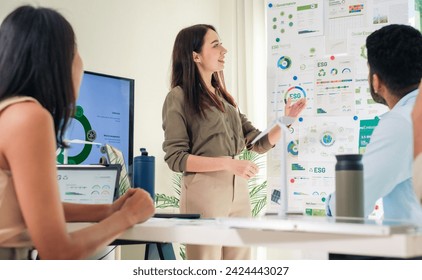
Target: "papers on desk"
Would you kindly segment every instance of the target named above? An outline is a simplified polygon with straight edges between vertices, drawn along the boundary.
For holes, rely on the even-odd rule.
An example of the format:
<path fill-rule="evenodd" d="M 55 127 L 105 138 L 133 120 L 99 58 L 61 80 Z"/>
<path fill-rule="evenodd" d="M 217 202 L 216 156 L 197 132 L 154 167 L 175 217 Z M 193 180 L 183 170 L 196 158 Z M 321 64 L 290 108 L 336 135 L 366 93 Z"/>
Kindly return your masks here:
<path fill-rule="evenodd" d="M 220 224 L 235 228 L 241 228 L 265 230 L 291 231 L 324 233 L 360 235 L 388 235 L 402 233 L 414 233 L 417 229 L 416 225 L 397 221 L 382 221 L 380 224 L 373 220 L 353 218 L 343 218 L 321 217 L 295 216 L 274 216 L 272 217 L 248 218 L 221 218 L 217 219 Z"/>

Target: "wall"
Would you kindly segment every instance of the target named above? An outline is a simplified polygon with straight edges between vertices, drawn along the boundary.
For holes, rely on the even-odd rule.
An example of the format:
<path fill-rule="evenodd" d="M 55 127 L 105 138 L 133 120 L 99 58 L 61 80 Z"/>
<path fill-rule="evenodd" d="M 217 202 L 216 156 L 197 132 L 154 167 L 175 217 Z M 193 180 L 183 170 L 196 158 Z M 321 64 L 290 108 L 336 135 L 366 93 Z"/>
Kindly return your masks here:
<path fill-rule="evenodd" d="M 159 1 L 151 0 L 125 0 L 121 1 L 107 0 L 43 0 L 35 1 L 1 0 L 0 7 L 0 21 L 17 6 L 28 3 L 42 6 L 55 8 L 67 18 L 74 28 L 77 38 L 78 47 L 84 62 L 84 68 L 87 70 L 127 77 L 135 79 L 135 115 L 134 152 L 135 156 L 139 154 L 139 148 L 146 147 L 151 155 L 156 156 L 156 192 L 171 192 L 171 172 L 163 160 L 164 154 L 161 147 L 163 136 L 161 125 L 161 108 L 169 86 L 171 52 L 175 36 L 181 28 L 198 23 L 212 23 L 220 30 L 220 1 L 210 0 L 163 0 Z M 225 9 L 226 16 L 230 9 Z M 231 69 L 227 74 L 229 80 Z"/>

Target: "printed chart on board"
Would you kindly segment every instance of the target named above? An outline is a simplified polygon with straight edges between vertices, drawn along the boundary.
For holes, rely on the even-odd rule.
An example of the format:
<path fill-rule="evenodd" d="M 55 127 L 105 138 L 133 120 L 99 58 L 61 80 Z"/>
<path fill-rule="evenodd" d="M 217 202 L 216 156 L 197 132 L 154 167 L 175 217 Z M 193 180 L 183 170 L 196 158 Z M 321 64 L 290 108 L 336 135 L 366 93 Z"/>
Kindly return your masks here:
<path fill-rule="evenodd" d="M 269 0 L 266 4 L 267 22 L 267 122 L 271 123 L 278 117 L 284 115 L 284 106 L 289 98 L 294 102 L 302 98 L 306 98 L 307 106 L 297 120 L 290 128 L 284 143 L 280 143 L 267 155 L 268 197 L 267 212 L 278 213 L 280 209 L 312 215 L 325 215 L 325 198 L 335 189 L 335 154 L 363 153 L 380 116 L 387 111 L 387 107 L 374 102 L 370 93 L 365 42 L 367 36 L 384 25 L 394 23 L 409 24 L 411 18 L 416 19 L 416 25 L 420 25 L 420 15 L 416 10 L 419 2 L 403 0 L 319 0 L 273 1 Z M 283 204 L 283 192 L 287 195 L 287 208 Z"/>

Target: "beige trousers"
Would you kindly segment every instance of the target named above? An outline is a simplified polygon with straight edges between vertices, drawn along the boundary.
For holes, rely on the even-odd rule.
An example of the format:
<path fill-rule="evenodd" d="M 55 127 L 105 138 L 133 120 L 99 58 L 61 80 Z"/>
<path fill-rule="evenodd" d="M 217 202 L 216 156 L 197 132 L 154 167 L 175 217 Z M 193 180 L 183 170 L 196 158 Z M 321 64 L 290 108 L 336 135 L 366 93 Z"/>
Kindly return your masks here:
<path fill-rule="evenodd" d="M 203 218 L 232 217 L 251 217 L 251 208 L 248 188 L 246 179 L 236 176 L 226 171 L 219 171 L 217 172 L 195 173 L 184 175 L 182 181 L 180 208 L 180 213 L 198 213 Z M 238 260 L 251 258 L 251 252 L 249 247 L 231 247 L 215 246 L 193 245 L 186 245 L 186 251 L 187 259 L 192 260 Z"/>

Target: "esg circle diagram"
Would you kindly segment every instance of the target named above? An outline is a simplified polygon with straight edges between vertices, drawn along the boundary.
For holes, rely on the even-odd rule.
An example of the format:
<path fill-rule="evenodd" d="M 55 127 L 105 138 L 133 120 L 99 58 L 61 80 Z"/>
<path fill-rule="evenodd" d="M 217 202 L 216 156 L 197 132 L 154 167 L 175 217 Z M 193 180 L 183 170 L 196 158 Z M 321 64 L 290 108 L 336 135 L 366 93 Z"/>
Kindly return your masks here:
<path fill-rule="evenodd" d="M 294 87 L 290 87 L 286 92 L 284 97 L 284 101 L 287 105 L 287 102 L 288 98 L 291 98 L 292 102 L 293 103 L 302 98 L 306 98 L 306 93 L 304 89 L 302 87 L 298 86 L 292 86 Z"/>
<path fill-rule="evenodd" d="M 91 142 L 95 140 L 96 138 L 96 133 L 92 128 L 90 123 L 86 116 L 84 114 L 83 109 L 81 106 L 77 106 L 75 115 L 73 118 L 81 124 L 84 130 L 85 139 L 83 139 L 83 140 Z M 86 160 L 88 157 L 92 149 L 92 145 L 88 144 L 85 144 L 82 150 L 79 154 L 73 156 L 69 156 L 68 159 L 68 163 L 71 164 L 79 164 Z M 64 162 L 63 149 L 63 148 L 62 148 L 59 155 L 58 154 L 57 160 L 60 164 Z"/>
<path fill-rule="evenodd" d="M 292 64 L 292 60 L 289 57 L 285 56 L 281 56 L 278 61 L 277 63 L 277 67 L 283 70 L 289 69 L 290 68 Z"/>

